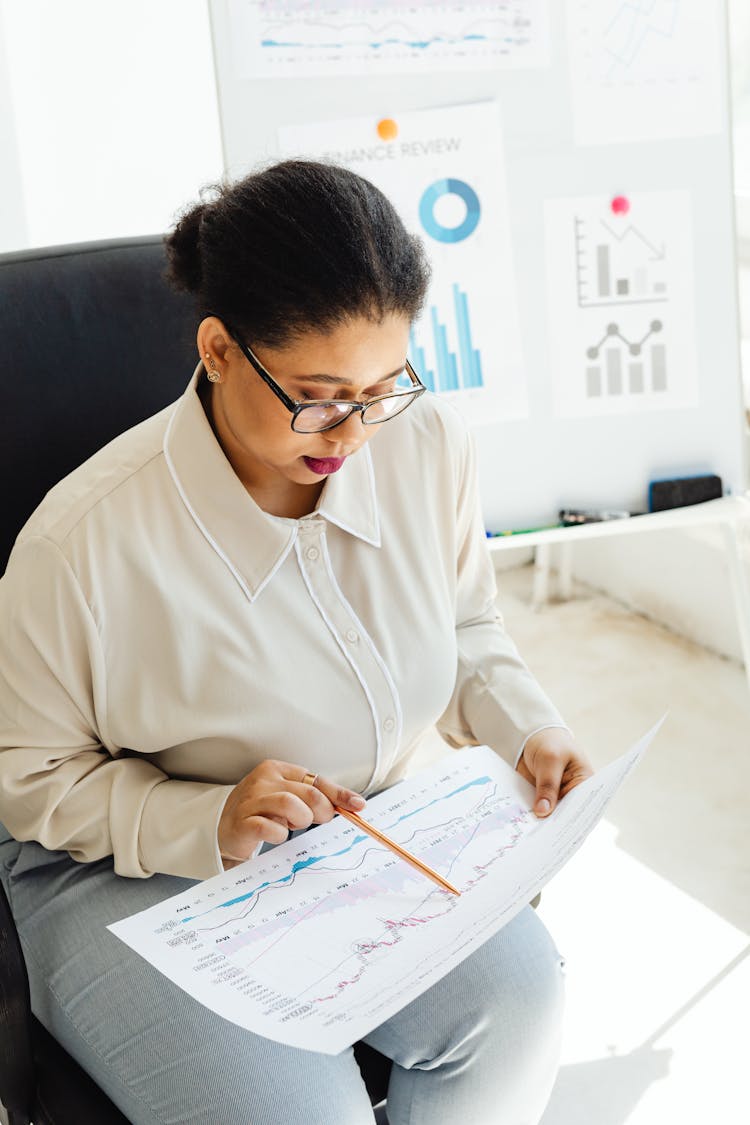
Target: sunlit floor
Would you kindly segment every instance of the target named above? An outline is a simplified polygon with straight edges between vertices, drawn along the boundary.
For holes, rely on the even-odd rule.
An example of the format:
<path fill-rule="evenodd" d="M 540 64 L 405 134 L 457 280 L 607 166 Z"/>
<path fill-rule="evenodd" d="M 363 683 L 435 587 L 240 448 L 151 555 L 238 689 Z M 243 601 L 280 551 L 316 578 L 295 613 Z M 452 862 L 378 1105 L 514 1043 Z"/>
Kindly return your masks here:
<path fill-rule="evenodd" d="M 696 1125 L 750 1122 L 747 1075 L 750 1022 L 750 695 L 743 669 L 631 613 L 590 590 L 577 587 L 574 600 L 531 611 L 531 567 L 500 574 L 501 606 L 509 629 L 524 656 L 597 766 L 619 754 L 668 710 L 665 726 L 586 844 L 544 892 L 539 910 L 567 959 L 568 1003 L 562 1067 L 542 1125 Z"/>

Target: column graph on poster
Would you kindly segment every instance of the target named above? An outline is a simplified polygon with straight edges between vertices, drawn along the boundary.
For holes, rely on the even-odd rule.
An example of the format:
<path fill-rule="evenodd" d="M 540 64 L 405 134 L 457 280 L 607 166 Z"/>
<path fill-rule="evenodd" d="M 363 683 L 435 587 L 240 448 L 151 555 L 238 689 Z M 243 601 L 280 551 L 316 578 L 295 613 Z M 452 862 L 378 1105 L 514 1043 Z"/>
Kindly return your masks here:
<path fill-rule="evenodd" d="M 534 788 L 487 746 L 458 750 L 368 801 L 364 818 L 449 881 L 458 895 L 438 885 L 359 828 L 339 817 L 108 928 L 118 937 L 206 1007 L 252 1032 L 302 1048 L 338 1054 L 428 989 L 513 918 L 577 851 L 658 730 L 658 724 L 630 749 L 568 793 L 546 820 L 533 815 Z"/>
<path fill-rule="evenodd" d="M 722 88 L 720 0 L 567 0 L 568 59 L 574 118 L 574 136 L 577 144 L 603 144 L 706 135 L 719 132 L 722 127 Z"/>
<path fill-rule="evenodd" d="M 228 12 L 236 76 L 241 79 L 298 78 L 316 76 L 378 74 L 413 72 L 538 67 L 548 65 L 550 48 L 548 0 L 474 0 L 465 4 L 440 0 L 387 0 L 383 4 L 360 0 L 229 0 Z"/>
<path fill-rule="evenodd" d="M 637 192 L 627 196 L 566 198 L 547 201 L 545 214 L 550 371 L 555 411 L 560 416 L 574 417 L 684 408 L 698 404 L 696 347 L 694 337 L 694 275 L 690 197 L 687 192 Z"/>
<path fill-rule="evenodd" d="M 422 237 L 432 266 L 432 278 L 425 309 L 411 331 L 410 360 L 429 389 L 450 399 L 472 425 L 528 416 L 528 408 L 520 329 L 518 320 L 499 111 L 494 101 L 410 112 L 382 118 L 360 118 L 288 127 L 278 133 L 283 153 L 321 158 L 345 165 L 374 182 L 394 203 L 408 229 Z"/>

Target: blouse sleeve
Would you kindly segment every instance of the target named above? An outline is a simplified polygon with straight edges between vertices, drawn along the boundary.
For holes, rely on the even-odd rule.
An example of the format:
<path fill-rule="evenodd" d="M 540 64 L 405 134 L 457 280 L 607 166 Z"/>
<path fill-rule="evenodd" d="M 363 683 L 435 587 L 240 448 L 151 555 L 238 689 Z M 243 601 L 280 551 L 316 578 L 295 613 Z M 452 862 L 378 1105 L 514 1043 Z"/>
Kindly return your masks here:
<path fill-rule="evenodd" d="M 471 744 L 487 744 L 515 767 L 529 737 L 539 730 L 551 726 L 567 728 L 560 715 L 520 657 L 497 609 L 495 574 L 487 544 L 479 498 L 473 440 L 467 432 L 458 465 L 457 514 L 456 632 L 458 655 L 456 684 L 449 705 L 436 726 L 443 737 L 454 748 Z"/>
<path fill-rule="evenodd" d="M 36 840 L 50 850 L 68 850 L 75 860 L 86 863 L 112 854 L 117 874 L 144 878 L 156 872 L 200 879 L 223 871 L 217 840 L 217 823 L 231 787 L 172 779 L 149 762 L 111 744 L 107 734 L 107 691 L 105 663 L 96 624 L 72 569 L 61 550 L 49 540 L 33 536 L 16 544 L 0 589 L 0 820 L 17 840 Z"/>

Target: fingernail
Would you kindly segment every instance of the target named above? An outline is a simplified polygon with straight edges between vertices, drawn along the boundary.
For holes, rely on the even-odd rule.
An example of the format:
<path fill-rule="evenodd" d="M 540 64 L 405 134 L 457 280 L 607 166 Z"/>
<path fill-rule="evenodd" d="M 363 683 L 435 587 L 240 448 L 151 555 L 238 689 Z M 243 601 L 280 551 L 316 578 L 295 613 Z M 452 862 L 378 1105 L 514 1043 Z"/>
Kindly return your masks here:
<path fill-rule="evenodd" d="M 349 803 L 352 807 L 360 809 L 364 808 L 367 802 L 359 795 L 353 795 L 350 799 Z"/>
<path fill-rule="evenodd" d="M 547 815 L 551 809 L 550 800 L 543 798 L 536 803 L 535 810 L 538 815 L 543 816 Z"/>

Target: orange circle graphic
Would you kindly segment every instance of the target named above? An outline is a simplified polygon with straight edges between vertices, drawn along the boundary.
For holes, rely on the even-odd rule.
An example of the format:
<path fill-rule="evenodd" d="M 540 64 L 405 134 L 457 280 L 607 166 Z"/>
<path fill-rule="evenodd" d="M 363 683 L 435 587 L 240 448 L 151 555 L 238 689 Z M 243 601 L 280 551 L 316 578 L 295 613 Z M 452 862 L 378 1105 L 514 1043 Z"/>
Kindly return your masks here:
<path fill-rule="evenodd" d="M 395 140 L 398 134 L 398 127 L 396 121 L 390 118 L 386 118 L 379 121 L 377 125 L 377 133 L 381 140 L 386 141 L 390 141 Z"/>

